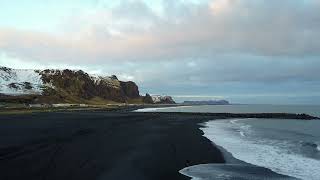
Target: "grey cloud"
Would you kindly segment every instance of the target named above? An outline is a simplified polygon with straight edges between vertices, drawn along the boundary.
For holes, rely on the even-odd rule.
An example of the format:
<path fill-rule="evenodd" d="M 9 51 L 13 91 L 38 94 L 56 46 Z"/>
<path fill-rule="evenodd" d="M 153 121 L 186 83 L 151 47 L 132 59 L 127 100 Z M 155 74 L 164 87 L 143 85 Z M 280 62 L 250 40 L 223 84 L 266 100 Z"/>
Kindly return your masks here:
<path fill-rule="evenodd" d="M 144 62 L 126 63 L 121 63 L 117 65 L 113 65 L 114 68 L 108 68 L 108 64 L 102 65 L 106 67 L 106 72 L 122 72 L 131 76 L 135 77 L 135 81 L 142 84 L 147 84 L 151 86 L 158 85 L 165 87 L 169 85 L 192 86 L 205 86 L 209 84 L 232 83 L 254 83 L 261 82 L 267 84 L 280 84 L 288 82 L 318 82 L 320 62 L 318 58 L 276 58 L 270 59 L 265 57 L 239 54 L 234 54 L 232 55 L 218 55 L 209 59 L 195 58 L 184 59 L 168 61 L 152 62 L 148 61 Z"/>
<path fill-rule="evenodd" d="M 272 91 L 277 92 L 281 86 L 283 93 L 295 87 L 302 93 L 313 91 L 319 91 L 320 43 L 320 3 L 316 0 L 303 1 L 297 0 L 214 0 L 207 3 L 198 4 L 182 1 L 168 1 L 163 2 L 163 14 L 157 13 L 141 1 L 124 1 L 111 9 L 99 9 L 92 13 L 72 17 L 65 22 L 71 30 L 60 36 L 45 33 L 31 32 L 0 28 L 0 52 L 24 61 L 43 66 L 59 65 L 76 66 L 90 72 L 97 72 L 105 74 L 119 74 L 124 78 L 134 78 L 144 91 L 178 93 L 182 91 L 189 93 L 196 92 L 204 94 L 229 92 L 234 94 L 235 89 L 239 92 L 245 93 L 251 90 L 264 92 L 270 90 L 267 85 L 273 87 Z M 294 86 L 288 85 L 295 82 Z"/>
<path fill-rule="evenodd" d="M 180 59 L 194 57 L 211 57 L 217 54 L 228 53 L 242 53 L 260 56 L 300 56 L 319 55 L 320 49 L 320 22 L 320 7 L 315 0 L 304 1 L 290 0 L 277 1 L 273 0 L 266 1 L 262 0 L 253 1 L 245 0 L 213 0 L 208 3 L 200 4 L 188 3 L 181 1 L 164 1 L 163 15 L 156 14 L 147 5 L 140 1 L 126 1 L 111 9 L 100 9 L 95 13 L 86 16 L 84 20 L 78 21 L 77 18 L 81 18 L 81 14 L 77 17 L 73 16 L 72 21 L 81 22 L 77 24 L 78 30 L 61 37 L 57 37 L 49 34 L 38 34 L 34 32 L 12 31 L 6 33 L 0 29 L 1 50 L 24 58 L 37 59 L 41 61 L 49 60 L 64 61 L 74 59 L 80 63 L 85 63 L 89 61 L 99 62 L 115 60 L 146 60 L 153 59 L 157 60 L 170 59 Z M 25 52 L 26 48 L 31 50 Z"/>

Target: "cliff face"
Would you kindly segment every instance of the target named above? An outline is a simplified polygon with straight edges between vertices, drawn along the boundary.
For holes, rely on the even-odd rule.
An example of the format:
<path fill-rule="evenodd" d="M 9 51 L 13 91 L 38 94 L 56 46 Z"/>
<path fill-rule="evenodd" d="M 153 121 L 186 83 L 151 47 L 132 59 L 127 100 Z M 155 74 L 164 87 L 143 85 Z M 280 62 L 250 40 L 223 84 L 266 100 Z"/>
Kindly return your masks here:
<path fill-rule="evenodd" d="M 140 97 L 138 87 L 134 82 L 130 81 L 128 82 L 120 82 L 120 84 L 121 88 L 126 96 L 130 98 L 138 98 Z"/>
<path fill-rule="evenodd" d="M 65 70 L 61 71 L 53 70 L 46 70 L 39 73 L 42 75 L 43 82 L 52 86 L 53 88 L 47 85 L 45 92 L 49 92 L 48 95 L 51 95 L 52 93 L 61 94 L 65 94 L 86 99 L 91 99 L 96 97 L 117 102 L 125 102 L 131 98 L 138 98 L 140 97 L 137 85 L 133 82 L 123 82 L 118 80 L 116 76 L 108 77 L 92 76 L 82 71 L 77 71 Z"/>
<path fill-rule="evenodd" d="M 131 99 L 140 98 L 138 87 L 134 82 L 123 82 L 118 80 L 116 76 L 106 77 L 96 76 L 90 75 L 80 70 L 79 71 L 67 70 L 50 70 L 48 69 L 43 71 L 35 70 L 18 70 L 1 67 L 0 70 L 0 93 L 3 99 L 14 96 L 14 100 L 20 97 L 28 97 L 29 100 L 32 95 L 32 100 L 37 103 L 61 103 L 65 102 L 70 103 L 77 103 L 98 101 L 104 103 L 110 101 L 124 103 Z"/>

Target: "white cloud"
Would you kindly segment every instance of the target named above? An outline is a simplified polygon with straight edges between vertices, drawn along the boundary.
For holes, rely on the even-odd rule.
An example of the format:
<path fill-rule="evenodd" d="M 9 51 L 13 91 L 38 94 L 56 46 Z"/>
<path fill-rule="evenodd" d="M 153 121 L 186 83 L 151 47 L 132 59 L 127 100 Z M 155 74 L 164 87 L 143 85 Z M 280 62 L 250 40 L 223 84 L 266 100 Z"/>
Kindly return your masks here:
<path fill-rule="evenodd" d="M 131 75 L 125 74 L 120 74 L 119 76 L 119 80 L 120 79 L 124 81 L 134 81 L 135 79 L 135 77 Z"/>
<path fill-rule="evenodd" d="M 233 0 L 216 0 L 212 1 L 209 5 L 210 9 L 211 9 L 213 14 L 216 15 L 223 13 L 227 11 L 230 11 L 232 6 L 231 4 Z"/>

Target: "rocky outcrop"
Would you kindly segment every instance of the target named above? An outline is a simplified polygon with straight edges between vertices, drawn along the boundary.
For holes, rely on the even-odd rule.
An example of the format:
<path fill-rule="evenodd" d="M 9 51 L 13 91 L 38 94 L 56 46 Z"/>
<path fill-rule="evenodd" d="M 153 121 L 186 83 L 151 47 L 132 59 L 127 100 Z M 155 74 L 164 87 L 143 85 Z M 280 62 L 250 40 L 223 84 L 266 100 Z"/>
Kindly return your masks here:
<path fill-rule="evenodd" d="M 49 70 L 44 71 L 40 73 L 45 84 L 50 84 L 53 88 L 47 87 L 50 91 L 49 96 L 53 91 L 57 94 L 62 94 L 66 93 L 74 97 L 78 97 L 84 99 L 91 99 L 97 97 L 104 99 L 122 103 L 127 102 L 128 99 L 140 97 L 138 87 L 134 82 L 125 82 L 119 81 L 117 77 L 114 75 L 110 77 L 92 76 L 82 71 L 77 71 L 65 70 L 61 71 Z"/>
<path fill-rule="evenodd" d="M 138 86 L 133 82 L 131 81 L 127 82 L 120 82 L 120 84 L 121 88 L 126 96 L 130 98 L 138 98 L 140 97 L 139 92 Z"/>
<path fill-rule="evenodd" d="M 153 95 L 152 98 L 154 104 L 176 104 L 176 103 L 171 96 L 167 96 Z"/>
<path fill-rule="evenodd" d="M 152 97 L 147 93 L 143 98 L 143 103 L 148 104 L 153 104 L 154 103 Z"/>

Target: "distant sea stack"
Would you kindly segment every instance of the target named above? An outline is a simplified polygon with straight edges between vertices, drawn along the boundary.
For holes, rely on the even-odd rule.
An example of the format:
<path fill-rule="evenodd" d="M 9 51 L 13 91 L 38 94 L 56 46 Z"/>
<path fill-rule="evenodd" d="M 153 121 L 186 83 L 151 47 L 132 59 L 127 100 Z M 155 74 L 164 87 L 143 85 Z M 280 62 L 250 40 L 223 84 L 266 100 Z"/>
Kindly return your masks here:
<path fill-rule="evenodd" d="M 226 100 L 210 100 L 208 101 L 184 101 L 183 104 L 190 105 L 229 105 L 230 103 Z"/>
<path fill-rule="evenodd" d="M 176 103 L 171 96 L 165 96 L 157 95 L 153 95 L 152 98 L 154 104 L 176 104 Z"/>
<path fill-rule="evenodd" d="M 136 104 L 149 103 L 153 103 L 150 97 L 140 96 L 138 87 L 135 82 L 129 81 L 127 82 L 121 81 L 114 75 L 108 77 L 94 75 L 90 75 L 82 70 L 71 70 L 67 69 L 63 70 L 56 70 L 52 69 L 42 70 L 29 70 L 13 69 L 5 67 L 0 67 L 0 100 L 3 102 L 30 103 L 46 103 L 50 104 L 59 103 L 78 103 L 95 104 L 118 103 L 132 103 Z"/>
<path fill-rule="evenodd" d="M 154 102 L 151 96 L 149 96 L 151 95 L 147 93 L 143 98 L 143 102 L 147 104 L 154 104 Z"/>

